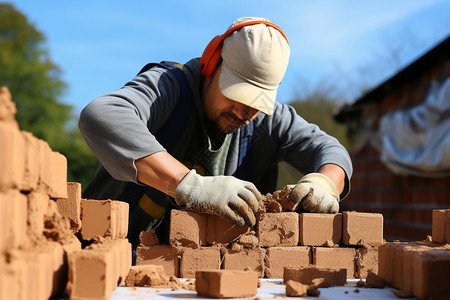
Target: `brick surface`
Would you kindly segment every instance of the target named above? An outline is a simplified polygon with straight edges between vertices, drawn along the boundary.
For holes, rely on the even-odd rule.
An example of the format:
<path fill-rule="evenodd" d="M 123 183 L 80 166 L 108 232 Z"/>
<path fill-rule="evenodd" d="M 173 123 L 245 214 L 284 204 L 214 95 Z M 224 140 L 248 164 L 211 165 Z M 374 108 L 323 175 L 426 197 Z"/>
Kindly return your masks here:
<path fill-rule="evenodd" d="M 379 256 L 378 275 L 385 280 L 388 284 L 392 284 L 394 279 L 394 249 L 399 242 L 392 242 L 390 243 L 386 243 L 380 246 L 379 247 Z"/>
<path fill-rule="evenodd" d="M 92 239 L 98 236 L 103 237 L 110 237 L 114 239 L 123 238 L 127 236 L 128 216 L 128 204 L 120 201 L 104 200 L 93 200 L 81 199 L 81 208 L 82 212 L 81 217 L 82 224 L 81 233 L 82 238 L 86 240 Z M 126 217 L 123 212 L 126 211 Z"/>
<path fill-rule="evenodd" d="M 29 236 L 34 240 L 36 240 L 42 237 L 44 228 L 44 217 L 47 212 L 50 199 L 48 195 L 36 192 L 32 192 L 27 195 L 28 201 L 27 226 L 27 231 Z"/>
<path fill-rule="evenodd" d="M 136 250 L 137 257 L 136 260 L 136 265 L 160 265 L 164 266 L 165 273 L 170 276 L 173 275 L 179 278 L 179 273 L 180 261 L 179 256 L 180 254 L 178 249 L 172 246 L 168 245 L 158 245 L 156 246 L 147 247 L 145 246 L 138 246 Z"/>
<path fill-rule="evenodd" d="M 257 223 L 257 233 L 261 247 L 280 247 L 297 246 L 299 241 L 299 215 L 295 212 L 283 212 L 281 213 L 265 213 L 260 216 Z"/>
<path fill-rule="evenodd" d="M 220 269 L 221 263 L 221 258 L 220 249 L 216 247 L 205 247 L 203 248 L 194 249 L 188 248 L 184 248 L 181 253 L 180 272 L 180 277 L 187 278 L 195 278 L 195 272 L 198 270 L 211 270 Z"/>
<path fill-rule="evenodd" d="M 265 250 L 260 248 L 255 248 L 253 249 L 244 249 L 240 251 L 235 251 L 231 249 L 225 249 L 223 255 L 223 262 L 222 269 L 231 270 L 252 271 L 256 271 L 259 277 L 264 277 L 264 268 Z"/>
<path fill-rule="evenodd" d="M 447 210 L 433 210 L 432 213 L 432 238 L 433 242 L 440 243 L 444 243 L 446 240 L 446 222 Z"/>
<path fill-rule="evenodd" d="M 299 215 L 300 227 L 300 239 L 299 241 L 301 245 L 316 246 L 325 246 L 329 244 L 334 244 L 339 245 L 342 237 L 342 214 L 333 214 L 311 213 L 303 213 Z"/>
<path fill-rule="evenodd" d="M 5 191 L 12 188 L 20 188 L 22 183 L 25 167 L 25 154 L 24 139 L 19 130 L 18 127 L 8 123 L 0 122 L 0 141 L 2 141 L 2 145 L 0 153 L 0 165 L 2 169 L 0 173 L 0 191 Z"/>
<path fill-rule="evenodd" d="M 41 163 L 40 174 L 38 185 L 38 189 L 39 191 L 48 193 L 51 198 L 67 198 L 67 159 L 61 154 L 57 152 L 52 151 L 48 143 L 42 140 L 39 140 L 39 150 Z"/>
<path fill-rule="evenodd" d="M 357 278 L 367 278 L 368 272 L 370 271 L 374 273 L 374 274 L 378 274 L 378 247 L 372 247 L 368 248 L 360 248 L 356 250 L 356 270 Z"/>
<path fill-rule="evenodd" d="M 347 270 L 347 278 L 354 278 L 355 269 L 355 265 L 356 251 L 354 248 L 339 248 L 317 247 L 313 247 L 313 265 L 319 268 L 343 268 Z"/>
<path fill-rule="evenodd" d="M 246 298 L 255 296 L 257 292 L 258 282 L 258 276 L 257 272 L 232 271 L 228 270 L 209 271 L 196 272 L 196 290 L 199 296 L 213 298 Z"/>
<path fill-rule="evenodd" d="M 113 259 L 113 253 L 109 251 L 83 250 L 70 253 L 68 257 L 69 265 L 69 280 L 67 286 L 67 291 L 71 299 L 110 299 L 111 294 L 116 287 L 112 285 L 113 279 L 113 269 L 116 263 Z"/>
<path fill-rule="evenodd" d="M 346 212 L 343 212 L 343 243 L 346 245 L 357 245 L 361 243 L 373 246 L 377 246 L 383 244 L 383 215 L 376 213 L 347 212 Z"/>
<path fill-rule="evenodd" d="M 208 245 L 217 245 L 215 244 L 227 245 L 234 241 L 239 239 L 239 237 L 249 232 L 250 232 L 251 228 L 245 225 L 241 227 L 233 224 L 217 216 L 211 215 L 207 215 L 207 223 L 206 240 Z"/>
<path fill-rule="evenodd" d="M 27 227 L 28 198 L 25 195 L 16 190 L 12 190 L 8 193 L 9 195 L 10 207 L 12 207 L 11 214 L 11 223 L 9 244 L 6 246 L 11 249 L 16 249 L 24 246 L 28 244 Z"/>
<path fill-rule="evenodd" d="M 15 104 L 12 100 L 12 96 L 8 88 L 4 86 L 0 86 L 0 121 L 6 123 L 15 122 L 15 115 L 17 111 L 16 105 Z"/>
<path fill-rule="evenodd" d="M 67 182 L 67 198 L 59 198 L 55 200 L 58 206 L 58 209 L 62 216 L 68 218 L 70 222 L 71 230 L 75 231 L 79 231 L 81 228 L 81 195 L 82 191 L 81 184 L 76 182 Z"/>
<path fill-rule="evenodd" d="M 23 178 L 21 186 L 21 191 L 31 191 L 36 189 L 38 184 L 39 177 L 41 165 L 40 157 L 40 153 L 39 142 L 37 138 L 33 136 L 30 132 L 22 131 L 21 133 L 24 139 L 25 151 L 25 162 Z"/>
<path fill-rule="evenodd" d="M 311 260 L 311 254 L 310 247 L 300 246 L 302 247 L 270 247 L 266 249 L 265 266 L 265 277 L 270 278 L 283 278 L 283 270 L 285 267 L 294 268 L 298 268 L 309 267 Z"/>
<path fill-rule="evenodd" d="M 347 276 L 346 269 L 320 268 L 313 266 L 306 268 L 285 268 L 283 274 L 283 282 L 286 283 L 290 280 L 302 283 L 302 284 L 311 285 L 316 284 L 315 279 L 319 279 L 322 281 L 324 286 L 340 286 L 346 284 Z"/>
<path fill-rule="evenodd" d="M 446 218 L 446 222 L 445 239 L 446 243 L 450 244 L 450 210 L 447 210 Z"/>
<path fill-rule="evenodd" d="M 205 244 L 206 236 L 206 225 L 207 215 L 194 212 L 173 209 L 171 212 L 170 227 L 169 240 L 172 245 L 189 247 L 198 248 L 200 245 Z"/>
<path fill-rule="evenodd" d="M 445 299 L 449 297 L 450 293 L 450 287 L 449 283 L 450 273 L 450 250 L 448 249 L 442 250 L 433 249 L 423 252 L 415 252 L 413 256 L 413 294 L 420 299 Z"/>

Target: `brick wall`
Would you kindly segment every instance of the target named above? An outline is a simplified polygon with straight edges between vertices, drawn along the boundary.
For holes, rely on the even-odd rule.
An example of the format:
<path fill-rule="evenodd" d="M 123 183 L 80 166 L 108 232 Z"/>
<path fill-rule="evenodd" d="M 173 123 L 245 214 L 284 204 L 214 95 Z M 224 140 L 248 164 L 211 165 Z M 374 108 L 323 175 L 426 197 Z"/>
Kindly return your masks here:
<path fill-rule="evenodd" d="M 423 178 L 412 176 L 399 176 L 394 174 L 381 162 L 379 153 L 371 146 L 366 146 L 356 153 L 352 154 L 354 169 L 354 174 L 351 180 L 352 190 L 348 197 L 341 204 L 341 210 L 356 210 L 362 212 L 373 212 L 382 213 L 384 217 L 384 238 L 389 241 L 397 239 L 405 241 L 420 240 L 425 239 L 427 235 L 431 235 L 432 215 L 432 209 L 450 208 L 450 177 L 444 178 Z"/>

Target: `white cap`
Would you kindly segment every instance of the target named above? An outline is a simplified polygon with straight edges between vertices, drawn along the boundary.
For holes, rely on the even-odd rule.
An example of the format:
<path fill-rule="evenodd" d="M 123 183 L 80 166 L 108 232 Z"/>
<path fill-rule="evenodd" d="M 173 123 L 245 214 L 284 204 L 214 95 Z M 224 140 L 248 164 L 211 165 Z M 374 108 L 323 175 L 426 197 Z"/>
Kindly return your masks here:
<path fill-rule="evenodd" d="M 274 108 L 278 86 L 279 86 L 284 75 L 289 61 L 290 49 L 287 40 L 277 29 L 265 24 L 257 24 L 242 27 L 233 32 L 224 39 L 221 55 L 223 59 L 219 81 L 219 88 L 223 95 L 228 98 L 246 105 L 261 111 L 266 114 L 271 115 Z M 267 19 L 259 18 L 246 17 L 237 19 L 230 28 L 244 22 L 259 20 L 264 21 L 268 21 Z"/>

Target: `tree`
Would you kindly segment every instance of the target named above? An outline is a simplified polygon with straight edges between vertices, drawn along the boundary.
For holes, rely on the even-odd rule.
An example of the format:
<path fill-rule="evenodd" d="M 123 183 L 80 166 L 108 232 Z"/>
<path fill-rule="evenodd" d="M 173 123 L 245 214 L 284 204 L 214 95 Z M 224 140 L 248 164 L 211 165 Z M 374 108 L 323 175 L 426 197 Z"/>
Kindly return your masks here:
<path fill-rule="evenodd" d="M 96 169 L 96 161 L 94 155 L 89 151 L 77 129 L 68 125 L 78 123 L 73 122 L 74 118 L 71 114 L 73 108 L 69 105 L 57 101 L 64 93 L 67 84 L 61 80 L 61 71 L 57 65 L 52 62 L 45 47 L 45 36 L 28 22 L 27 18 L 10 4 L 1 3 L 0 11 L 0 86 L 7 86 L 11 92 L 18 111 L 16 117 L 21 129 L 31 132 L 37 137 L 47 141 L 54 151 L 59 151 L 68 158 L 68 180 L 80 182 L 84 185 Z M 83 174 L 79 170 L 81 165 L 84 169 Z"/>

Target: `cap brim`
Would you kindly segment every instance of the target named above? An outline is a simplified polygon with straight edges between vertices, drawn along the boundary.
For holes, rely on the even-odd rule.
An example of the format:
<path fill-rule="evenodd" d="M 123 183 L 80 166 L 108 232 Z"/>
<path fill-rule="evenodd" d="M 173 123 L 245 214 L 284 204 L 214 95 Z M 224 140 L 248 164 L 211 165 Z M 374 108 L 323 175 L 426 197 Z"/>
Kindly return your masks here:
<path fill-rule="evenodd" d="M 232 100 L 254 108 L 268 115 L 272 114 L 274 109 L 277 89 L 271 90 L 265 89 L 252 84 L 237 75 L 223 63 L 221 66 L 221 70 L 219 80 L 219 88 L 224 96 Z"/>

